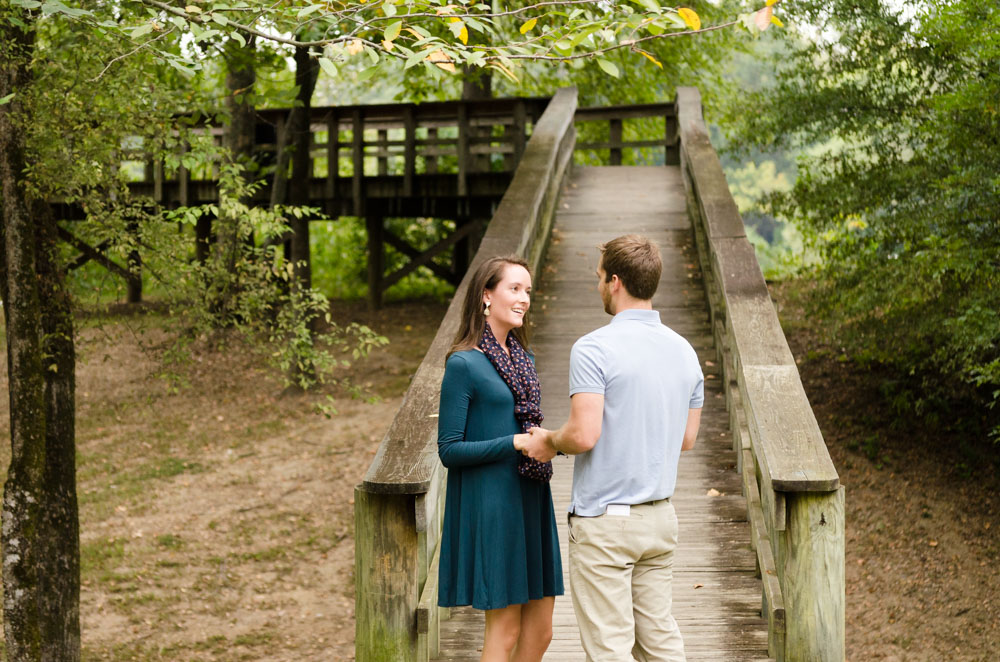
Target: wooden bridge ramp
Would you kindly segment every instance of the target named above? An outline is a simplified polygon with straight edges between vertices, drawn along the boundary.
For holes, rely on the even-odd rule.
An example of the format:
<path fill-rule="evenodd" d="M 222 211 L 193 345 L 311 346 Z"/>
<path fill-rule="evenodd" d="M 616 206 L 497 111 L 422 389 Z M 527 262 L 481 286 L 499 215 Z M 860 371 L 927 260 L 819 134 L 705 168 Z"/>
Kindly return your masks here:
<path fill-rule="evenodd" d="M 703 281 L 679 166 L 660 167 L 606 167 L 576 168 L 562 194 L 547 256 L 535 281 L 532 342 L 536 355 L 547 425 L 558 426 L 568 417 L 567 379 L 570 347 L 578 337 L 608 322 L 596 290 L 597 245 L 623 233 L 640 232 L 658 241 L 665 262 L 654 305 L 665 323 L 687 338 L 698 352 L 706 378 L 706 402 L 696 449 L 682 455 L 674 500 L 680 523 L 680 545 L 676 556 L 673 590 L 673 613 L 681 628 L 689 660 L 768 660 L 768 624 L 761 616 L 761 582 L 755 572 L 755 554 L 750 545 L 751 534 L 732 440 Z M 440 662 L 478 661 L 483 633 L 483 613 L 465 608 L 451 610 L 451 618 L 441 622 Z M 553 662 L 584 660 L 566 576 L 567 595 L 556 599 L 553 641 L 544 659 Z M 556 458 L 553 487 L 564 568 L 568 570 L 566 514 L 572 480 L 572 458 Z"/>

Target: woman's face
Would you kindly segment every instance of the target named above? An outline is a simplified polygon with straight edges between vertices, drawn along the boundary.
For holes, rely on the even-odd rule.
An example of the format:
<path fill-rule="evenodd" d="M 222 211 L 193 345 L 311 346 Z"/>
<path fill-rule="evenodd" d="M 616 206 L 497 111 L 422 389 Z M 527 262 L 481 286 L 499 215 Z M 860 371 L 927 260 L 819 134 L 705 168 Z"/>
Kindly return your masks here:
<path fill-rule="evenodd" d="M 530 304 L 531 282 L 530 274 L 522 265 L 508 264 L 505 268 L 501 280 L 494 289 L 485 291 L 483 297 L 483 303 L 490 302 L 490 314 L 488 321 L 495 334 L 503 334 L 514 328 L 522 326 Z"/>

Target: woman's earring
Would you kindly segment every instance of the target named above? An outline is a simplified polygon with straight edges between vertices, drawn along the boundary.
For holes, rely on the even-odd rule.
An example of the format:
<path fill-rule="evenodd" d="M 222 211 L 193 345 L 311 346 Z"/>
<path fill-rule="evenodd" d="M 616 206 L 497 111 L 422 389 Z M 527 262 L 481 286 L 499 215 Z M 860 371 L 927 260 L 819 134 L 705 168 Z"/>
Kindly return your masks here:
<path fill-rule="evenodd" d="M 483 311 L 484 317 L 489 317 L 490 315 L 490 305 L 491 305 L 489 301 L 486 301 L 484 305 L 485 305 L 484 312 Z"/>

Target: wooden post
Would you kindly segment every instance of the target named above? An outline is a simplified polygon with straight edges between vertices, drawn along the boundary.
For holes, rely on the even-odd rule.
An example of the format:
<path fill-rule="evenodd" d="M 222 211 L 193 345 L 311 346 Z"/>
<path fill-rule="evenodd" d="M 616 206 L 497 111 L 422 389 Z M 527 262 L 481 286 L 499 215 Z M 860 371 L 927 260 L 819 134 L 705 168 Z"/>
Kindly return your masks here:
<path fill-rule="evenodd" d="M 803 492 L 786 494 L 788 521 L 785 539 L 783 586 L 786 610 L 785 660 L 789 662 L 843 662 L 846 654 L 845 633 L 845 538 L 844 487 L 832 492 Z"/>
<path fill-rule="evenodd" d="M 467 196 L 468 192 L 467 177 L 469 166 L 469 125 L 467 107 L 466 103 L 460 103 L 458 107 L 458 130 L 457 161 L 458 165 L 457 196 L 462 197 Z"/>
<path fill-rule="evenodd" d="M 471 250 L 470 238 L 467 234 L 455 244 L 453 248 L 453 272 L 455 276 L 455 282 L 459 282 L 467 270 L 472 258 L 474 254 Z M 464 219 L 456 228 L 457 232 L 461 227 L 471 223 L 475 223 L 474 219 Z"/>
<path fill-rule="evenodd" d="M 609 142 L 612 145 L 610 151 L 610 165 L 621 165 L 622 155 L 622 150 L 621 146 L 622 140 L 622 119 L 610 119 Z"/>
<path fill-rule="evenodd" d="M 403 195 L 406 197 L 413 197 L 413 187 L 415 170 L 416 154 L 416 124 L 413 106 L 408 105 L 404 107 L 404 127 L 405 131 L 404 142 L 404 178 Z"/>
<path fill-rule="evenodd" d="M 425 155 L 425 172 L 428 174 L 436 174 L 438 171 L 438 165 L 436 152 L 439 147 L 437 143 L 438 137 L 438 130 L 435 126 L 427 129 L 427 137 Z"/>
<path fill-rule="evenodd" d="M 379 129 L 377 133 L 377 138 L 378 144 L 377 151 L 379 154 L 377 161 L 377 173 L 381 176 L 387 175 L 388 157 L 388 129 Z"/>
<path fill-rule="evenodd" d="M 384 248 L 383 235 L 384 225 L 382 216 L 367 216 L 366 221 L 368 240 L 368 269 L 369 307 L 373 310 L 380 309 L 382 304 L 384 263 Z"/>
<path fill-rule="evenodd" d="M 353 166 L 352 189 L 354 214 L 359 217 L 363 215 L 364 206 L 363 191 L 364 163 L 364 143 L 362 110 L 356 107 L 352 112 L 352 158 Z"/>
<path fill-rule="evenodd" d="M 416 529 L 414 495 L 377 494 L 365 490 L 360 484 L 355 490 L 355 530 L 356 632 L 355 641 L 357 662 L 418 662 L 416 611 L 419 600 L 418 537 Z"/>
<path fill-rule="evenodd" d="M 680 165 L 679 143 L 677 131 L 677 118 L 675 114 L 665 116 L 665 165 Z"/>
<path fill-rule="evenodd" d="M 514 114 L 514 120 L 512 128 L 513 152 L 513 162 L 510 168 L 511 171 L 515 170 L 520 161 L 524 151 L 527 140 L 527 125 L 525 104 L 523 100 L 519 100 L 515 105 Z"/>
<path fill-rule="evenodd" d="M 331 109 L 327 117 L 327 124 L 328 136 L 326 148 L 327 164 L 327 174 L 325 186 L 326 208 L 328 215 L 332 217 L 336 216 L 337 180 L 339 173 L 339 123 L 335 109 Z"/>

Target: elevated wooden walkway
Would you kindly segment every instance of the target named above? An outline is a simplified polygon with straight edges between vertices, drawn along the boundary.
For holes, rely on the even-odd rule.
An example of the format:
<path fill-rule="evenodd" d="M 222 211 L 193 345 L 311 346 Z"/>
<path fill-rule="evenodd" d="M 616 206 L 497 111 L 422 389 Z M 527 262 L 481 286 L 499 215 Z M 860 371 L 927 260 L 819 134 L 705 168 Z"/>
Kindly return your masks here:
<path fill-rule="evenodd" d="M 542 273 L 536 275 L 536 293 L 531 304 L 536 325 L 531 336 L 543 390 L 543 407 L 547 425 L 558 426 L 568 417 L 567 379 L 570 347 L 578 337 L 609 322 L 596 291 L 597 245 L 626 232 L 644 233 L 660 244 L 665 267 L 654 303 L 664 322 L 687 338 L 698 351 L 706 377 L 706 405 L 696 450 L 683 453 L 674 500 L 681 526 L 681 543 L 675 560 L 674 615 L 682 629 L 689 660 L 767 660 L 767 622 L 760 615 L 761 585 L 756 573 L 745 502 L 741 492 L 706 297 L 679 167 L 596 167 L 575 169 L 562 195 Z M 440 661 L 477 661 L 482 640 L 483 614 L 470 609 L 453 610 L 451 619 L 441 623 Z M 553 641 L 544 659 L 556 662 L 580 662 L 584 657 L 569 593 L 556 601 Z M 553 485 L 565 573 L 568 569 L 566 513 L 572 480 L 572 458 L 556 458 Z M 721 496 L 706 496 L 714 488 Z"/>
<path fill-rule="evenodd" d="M 778 662 L 844 662 L 844 492 L 805 394 L 754 253 L 704 124 L 698 90 L 680 88 L 674 116 L 667 116 L 666 133 L 677 132 L 679 151 L 665 139 L 664 166 L 583 168 L 571 173 L 569 165 L 576 142 L 576 92 L 560 89 L 541 115 L 510 185 L 490 223 L 471 267 L 492 255 L 518 254 L 534 267 L 537 289 L 534 301 L 535 342 L 548 425 L 560 425 L 568 415 L 567 381 L 569 348 L 580 335 L 607 322 L 596 293 L 597 244 L 626 232 L 642 232 L 659 240 L 666 262 L 655 304 L 666 323 L 692 341 L 704 365 L 707 400 L 698 446 L 682 457 L 675 501 L 681 523 L 681 543 L 675 563 L 674 614 L 683 629 L 690 660 L 774 660 Z M 444 610 L 437 608 L 439 543 L 446 474 L 437 457 L 436 430 L 439 391 L 446 354 L 457 325 L 469 277 L 465 277 L 362 483 L 355 488 L 356 648 L 358 662 L 477 661 L 482 638 L 483 616 L 470 610 Z M 569 598 L 556 601 L 555 638 L 546 660 L 584 660 Z M 571 460 L 558 460 L 554 485 L 559 519 L 563 519 L 571 481 Z"/>

